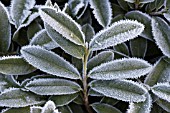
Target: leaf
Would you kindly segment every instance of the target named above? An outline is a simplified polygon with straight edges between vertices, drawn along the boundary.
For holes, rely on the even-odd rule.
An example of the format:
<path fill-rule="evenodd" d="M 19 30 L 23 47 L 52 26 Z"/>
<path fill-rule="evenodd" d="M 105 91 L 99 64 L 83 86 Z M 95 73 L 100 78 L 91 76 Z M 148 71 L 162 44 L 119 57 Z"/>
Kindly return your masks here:
<path fill-rule="evenodd" d="M 63 37 L 62 36 L 61 34 L 60 34 L 47 24 L 45 24 L 45 28 L 46 28 L 48 34 L 54 42 L 58 44 L 65 52 L 77 58 L 81 59 L 83 58 L 85 53 L 85 49 L 82 45 L 78 45 L 70 41 Z"/>
<path fill-rule="evenodd" d="M 51 96 L 50 99 L 51 100 L 54 102 L 57 107 L 60 106 L 68 105 L 71 101 L 72 102 L 76 97 L 77 99 L 78 93 L 74 93 L 76 94 L 63 95 Z"/>
<path fill-rule="evenodd" d="M 156 103 L 162 108 L 168 112 L 170 112 L 170 103 L 165 100 L 161 99 L 157 99 Z"/>
<path fill-rule="evenodd" d="M 18 56 L 6 56 L 8 57 L 4 57 L 0 58 L 0 73 L 2 73 L 8 75 L 24 75 L 32 72 L 35 71 L 35 68 L 28 64 L 23 58 L 24 57 Z"/>
<path fill-rule="evenodd" d="M 9 108 L 4 110 L 3 109 L 1 113 L 30 113 L 30 107 L 24 107 L 22 108 Z"/>
<path fill-rule="evenodd" d="M 139 3 L 149 3 L 154 1 L 156 0 L 139 0 Z M 130 3 L 135 3 L 137 1 L 135 0 L 124 0 Z"/>
<path fill-rule="evenodd" d="M 147 46 L 147 40 L 143 38 L 137 38 L 135 39 L 130 41 L 130 47 L 131 53 L 133 57 L 139 57 L 144 58 L 146 54 L 148 44 Z"/>
<path fill-rule="evenodd" d="M 132 81 L 128 80 L 122 80 L 116 79 L 114 80 L 104 80 L 106 81 L 98 80 L 94 81 L 89 84 L 89 85 L 93 90 L 98 92 L 106 96 L 107 97 L 109 97 L 128 102 L 141 102 L 146 100 L 146 99 L 145 95 L 147 91 L 146 90 L 142 85 Z"/>
<path fill-rule="evenodd" d="M 30 45 L 39 45 L 45 47 L 47 49 L 53 49 L 59 46 L 58 45 L 58 44 L 53 41 L 48 35 L 46 30 L 44 29 L 36 33 L 32 39 L 31 38 Z"/>
<path fill-rule="evenodd" d="M 23 47 L 22 46 L 21 53 L 22 55 L 26 60 L 28 62 L 35 67 L 41 70 L 42 71 L 47 72 L 47 73 L 61 77 L 63 77 L 73 79 L 80 79 L 80 77 L 79 73 L 75 67 L 68 62 L 66 61 L 61 57 L 51 51 L 46 50 L 38 46 L 29 46 L 31 45 Z"/>
<path fill-rule="evenodd" d="M 41 78 L 43 79 L 35 79 L 31 81 L 25 85 L 25 88 L 39 95 L 58 95 L 73 94 L 79 92 L 81 89 L 81 87 L 76 83 L 69 80 L 60 79 L 48 78 L 43 78 L 45 79 Z"/>
<path fill-rule="evenodd" d="M 26 20 L 26 19 L 31 13 L 30 9 L 34 7 L 35 3 L 35 0 L 12 0 L 11 5 L 10 13 L 13 21 L 14 21 L 16 29 L 17 28 Z"/>
<path fill-rule="evenodd" d="M 146 96 L 147 97 L 145 101 L 144 102 L 134 103 L 130 103 L 129 108 L 127 112 L 128 113 L 150 113 L 152 105 L 152 99 L 149 93 L 147 93 Z"/>
<path fill-rule="evenodd" d="M 164 17 L 170 22 L 170 9 L 165 13 L 163 13 Z"/>
<path fill-rule="evenodd" d="M 107 97 L 103 97 L 100 102 L 103 103 L 109 104 L 113 106 L 115 105 L 120 101 L 112 98 Z"/>
<path fill-rule="evenodd" d="M 95 34 L 94 28 L 89 24 L 86 24 L 82 26 L 82 30 L 85 35 L 85 38 L 86 42 L 90 42 L 90 41 Z"/>
<path fill-rule="evenodd" d="M 125 57 L 129 57 L 129 51 L 128 46 L 124 43 L 120 43 L 122 44 L 119 44 L 113 47 L 113 51 L 115 54 L 115 58 L 122 58 L 122 56 Z M 119 55 L 119 56 L 118 57 L 118 55 Z"/>
<path fill-rule="evenodd" d="M 0 52 L 7 52 L 10 46 L 11 40 L 11 28 L 9 20 L 9 15 L 7 10 L 4 5 L 0 2 L 0 16 L 1 14 L 0 23 L 0 30 L 1 28 L 0 33 Z"/>
<path fill-rule="evenodd" d="M 112 13 L 111 5 L 109 1 L 110 0 L 103 0 L 105 1 L 101 0 L 90 0 L 90 2 L 89 2 L 91 6 L 92 10 L 93 8 L 93 13 L 95 17 L 101 26 L 102 25 L 104 27 L 106 27 L 111 23 Z"/>
<path fill-rule="evenodd" d="M 70 107 L 68 106 L 61 106 L 63 107 L 59 107 L 58 109 L 60 112 L 58 113 L 73 113 Z M 80 109 L 75 109 L 78 111 L 75 112 L 79 111 L 77 112 L 81 113 L 79 110 Z"/>
<path fill-rule="evenodd" d="M 105 28 L 107 29 L 102 30 L 94 36 L 92 40 L 90 42 L 90 49 L 93 51 L 97 50 L 104 49 L 111 46 L 116 46 L 116 45 L 124 42 L 128 40 L 132 39 L 136 37 L 143 32 L 144 28 L 144 25 L 136 21 L 128 20 L 123 20 L 116 22 L 111 25 L 112 26 Z"/>
<path fill-rule="evenodd" d="M 42 30 L 42 28 L 40 24 L 38 22 L 34 21 L 28 26 L 27 31 L 27 35 L 28 39 L 32 39 L 35 34 L 41 30 Z"/>
<path fill-rule="evenodd" d="M 170 69 L 169 71 L 170 67 L 170 64 L 167 62 L 166 61 L 164 57 L 161 58 L 155 63 L 151 72 L 147 76 L 145 80 L 145 84 L 149 84 L 147 85 L 152 86 L 158 83 L 165 82 L 166 82 L 170 81 L 169 77 L 170 75 Z"/>
<path fill-rule="evenodd" d="M 110 51 L 105 51 L 101 52 L 97 55 L 90 59 L 87 64 L 87 70 L 90 70 L 97 66 L 98 66 L 103 63 L 109 62 L 109 61 L 113 60 L 114 56 L 114 53 Z"/>
<path fill-rule="evenodd" d="M 84 111 L 82 107 L 81 106 L 74 103 L 72 103 L 68 106 L 70 107 L 72 112 L 70 113 L 77 113 L 78 110 L 79 112 L 80 113 L 84 113 Z M 62 111 L 62 113 L 63 113 L 63 112 Z"/>
<path fill-rule="evenodd" d="M 37 104 L 41 104 L 44 103 L 44 100 L 41 100 L 40 96 L 38 96 L 29 92 L 22 91 L 21 89 L 17 88 L 13 88 L 6 90 L 0 94 L 0 106 L 5 107 L 14 107 L 16 108 L 20 107 L 24 107 Z"/>
<path fill-rule="evenodd" d="M 91 87 L 88 92 L 88 95 L 96 97 L 103 97 L 103 94 L 99 93 L 100 92 L 94 91 Z"/>
<path fill-rule="evenodd" d="M 108 104 L 100 103 L 94 103 L 90 105 L 92 106 L 92 108 L 98 113 L 123 113 L 121 111 L 114 107 Z"/>
<path fill-rule="evenodd" d="M 126 0 L 117 0 L 118 3 L 123 10 L 128 11 L 129 10 L 129 6 L 128 5 L 125 1 Z"/>
<path fill-rule="evenodd" d="M 170 102 L 170 85 L 167 81 L 167 83 L 158 83 L 158 84 L 153 86 L 151 89 L 154 94 L 160 98 L 165 100 L 169 102 Z"/>
<path fill-rule="evenodd" d="M 168 24 L 162 19 L 157 17 L 153 18 L 152 19 L 152 31 L 154 38 L 156 42 L 156 43 L 161 50 L 163 54 L 169 57 L 170 57 L 170 45 L 169 47 L 170 43 L 170 39 L 169 41 L 170 37 L 170 31 L 169 33 L 170 28 Z"/>
<path fill-rule="evenodd" d="M 145 25 L 145 28 L 144 31 L 139 35 L 149 40 L 153 41 L 153 38 L 151 28 L 152 30 L 151 23 L 151 18 L 148 14 L 140 12 L 141 11 L 131 11 L 127 13 L 126 12 L 126 16 L 125 14 L 126 18 L 131 19 L 137 20 L 138 21 Z"/>
<path fill-rule="evenodd" d="M 36 106 L 31 106 L 30 109 L 30 113 L 41 113 L 42 107 Z"/>
<path fill-rule="evenodd" d="M 0 74 L 0 92 L 2 92 L 7 89 L 9 88 L 16 87 L 20 87 L 20 84 L 16 81 L 12 75 L 4 76 L 6 75 Z"/>
<path fill-rule="evenodd" d="M 150 64 L 146 61 L 141 59 L 133 58 L 123 58 L 125 59 L 120 59 L 112 61 L 105 63 L 102 64 L 94 68 L 90 71 L 88 75 L 89 75 L 89 77 L 94 79 L 109 80 L 114 79 L 131 78 L 137 78 L 146 74 L 150 72 L 152 68 L 151 64 Z"/>
<path fill-rule="evenodd" d="M 46 103 L 42 109 L 41 113 L 54 113 L 54 111 L 56 108 L 55 103 L 54 102 L 49 100 L 47 103 L 46 101 Z"/>
<path fill-rule="evenodd" d="M 39 11 L 40 17 L 41 15 L 42 20 L 55 30 L 67 39 L 74 43 L 78 45 L 84 45 L 84 41 L 85 42 L 83 31 L 82 33 L 80 26 L 70 17 L 66 14 L 62 12 L 58 12 L 54 9 L 50 8 L 46 7 L 48 8 L 43 7 L 45 8 L 41 8 Z"/>

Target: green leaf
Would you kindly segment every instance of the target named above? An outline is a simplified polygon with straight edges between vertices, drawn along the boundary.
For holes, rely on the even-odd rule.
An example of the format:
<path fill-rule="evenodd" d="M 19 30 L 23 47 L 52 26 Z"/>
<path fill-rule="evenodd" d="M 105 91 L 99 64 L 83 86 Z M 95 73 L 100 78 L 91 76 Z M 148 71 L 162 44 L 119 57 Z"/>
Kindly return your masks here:
<path fill-rule="evenodd" d="M 167 62 L 166 61 L 164 57 L 160 58 L 154 65 L 152 70 L 149 74 L 149 76 L 148 74 L 145 80 L 145 84 L 149 84 L 147 85 L 152 86 L 158 83 L 162 82 L 166 82 L 170 81 L 169 77 L 170 75 L 170 69 L 169 71 L 170 67 L 170 64 Z"/>
<path fill-rule="evenodd" d="M 48 34 L 54 42 L 58 44 L 65 52 L 79 59 L 82 59 L 83 58 L 85 53 L 85 49 L 82 45 L 78 45 L 70 41 L 65 38 L 55 30 L 47 24 L 45 24 L 45 28 L 46 28 Z"/>
<path fill-rule="evenodd" d="M 129 108 L 127 112 L 128 113 L 150 113 L 152 105 L 152 99 L 149 93 L 147 93 L 146 96 L 147 97 L 145 101 L 144 102 L 134 103 L 130 103 Z"/>
<path fill-rule="evenodd" d="M 138 0 L 140 4 L 141 3 L 149 3 L 154 1 L 156 0 Z M 130 3 L 136 3 L 136 0 L 124 0 Z"/>
<path fill-rule="evenodd" d="M 98 97 L 103 97 L 103 94 L 99 93 L 100 92 L 94 91 L 91 87 L 88 92 L 88 95 Z"/>
<path fill-rule="evenodd" d="M 53 49 L 59 46 L 58 45 L 58 44 L 53 41 L 48 35 L 46 30 L 44 29 L 36 33 L 32 39 L 31 38 L 30 45 L 38 45 L 42 46 L 47 49 Z"/>
<path fill-rule="evenodd" d="M 108 48 L 106 47 L 114 46 L 118 44 L 122 43 L 128 40 L 132 39 L 136 37 L 142 33 L 144 29 L 144 25 L 136 21 L 128 20 L 123 20 L 116 22 L 111 25 L 112 26 L 105 28 L 107 29 L 102 30 L 94 36 L 90 43 L 90 49 L 93 51 Z"/>
<path fill-rule="evenodd" d="M 0 33 L 0 52 L 7 52 L 10 46 L 11 40 L 11 28 L 9 20 L 9 15 L 7 10 L 4 5 L 0 2 L 0 16 L 1 14 L 0 23 L 0 30 L 1 28 Z"/>
<path fill-rule="evenodd" d="M 156 42 L 156 43 L 161 50 L 163 54 L 169 57 L 170 57 L 170 45 L 169 47 L 170 43 L 170 31 L 169 33 L 170 28 L 168 24 L 162 19 L 158 17 L 154 17 L 156 18 L 152 18 L 152 31 L 154 38 Z"/>
<path fill-rule="evenodd" d="M 120 80 L 116 79 L 114 80 L 108 80 L 102 81 L 104 80 L 98 80 L 94 81 L 89 84 L 91 88 L 97 92 L 98 92 L 106 96 L 107 97 L 109 97 L 128 102 L 141 102 L 146 100 L 146 96 L 145 95 L 147 91 L 142 85 L 132 81 L 128 80 Z"/>
<path fill-rule="evenodd" d="M 131 53 L 133 57 L 139 57 L 137 58 L 141 57 L 139 58 L 144 58 L 146 54 L 148 44 L 147 46 L 147 40 L 143 38 L 137 38 L 135 39 L 130 41 L 130 47 Z"/>
<path fill-rule="evenodd" d="M 137 1 L 135 0 L 124 0 L 130 3 L 135 3 Z"/>
<path fill-rule="evenodd" d="M 55 9 L 51 8 L 41 8 L 39 11 L 41 17 L 44 22 L 46 23 L 54 29 L 63 36 L 67 39 L 73 42 L 78 45 L 84 45 L 85 41 L 83 32 L 81 30 L 80 26 L 69 16 L 63 12 L 57 12 Z"/>
<path fill-rule="evenodd" d="M 109 104 L 113 106 L 115 105 L 120 101 L 112 98 L 107 97 L 103 97 L 100 102 L 103 103 Z"/>
<path fill-rule="evenodd" d="M 85 38 L 86 42 L 90 42 L 90 41 L 95 34 L 94 28 L 89 24 L 86 24 L 82 26 L 82 30 L 85 35 Z"/>
<path fill-rule="evenodd" d="M 144 30 L 140 35 L 141 36 L 152 41 L 153 41 L 153 38 L 151 28 L 152 30 L 151 23 L 151 18 L 148 14 L 140 12 L 141 11 L 131 11 L 127 13 L 126 12 L 126 16 L 125 14 L 126 18 L 131 19 L 137 20 L 138 21 L 145 25 L 145 29 Z"/>
<path fill-rule="evenodd" d="M 58 108 L 59 112 L 60 113 L 73 113 L 71 109 L 69 106 L 63 106 Z M 79 111 L 81 110 L 77 109 L 76 108 L 76 112 L 73 112 L 76 113 L 78 110 L 78 113 L 83 113 Z"/>
<path fill-rule="evenodd" d="M 141 59 L 133 58 L 123 58 L 125 59 L 120 59 L 112 61 L 105 63 L 102 64 L 94 68 L 90 71 L 88 75 L 89 75 L 89 77 L 94 79 L 109 80 L 114 79 L 131 78 L 137 78 L 141 76 L 145 75 L 150 72 L 152 68 L 151 64 L 150 64 L 146 61 Z"/>
<path fill-rule="evenodd" d="M 115 53 L 115 58 L 117 58 L 118 57 L 119 58 L 119 56 L 123 56 L 123 57 L 129 57 L 129 49 L 128 49 L 128 46 L 124 43 L 119 44 L 113 47 L 113 52 Z M 118 56 L 118 55 L 120 55 Z M 122 57 L 121 57 L 122 58 Z"/>
<path fill-rule="evenodd" d="M 89 2 L 91 6 L 92 10 L 93 8 L 93 13 L 95 17 L 101 26 L 102 25 L 104 27 L 108 27 L 106 26 L 110 25 L 112 16 L 112 12 L 111 5 L 109 1 L 110 0 L 103 0 L 105 1 L 101 0 L 90 0 L 90 2 Z"/>
<path fill-rule="evenodd" d="M 72 112 L 69 113 L 77 113 L 78 110 L 79 112 L 80 113 L 84 113 L 83 108 L 79 105 L 72 103 L 68 106 L 70 107 Z M 68 113 L 70 112 L 65 112 Z M 62 113 L 63 113 L 63 112 L 62 111 Z"/>
<path fill-rule="evenodd" d="M 92 108 L 98 113 L 123 113 L 121 111 L 114 107 L 108 104 L 100 103 L 94 103 L 90 105 L 92 106 Z"/>
<path fill-rule="evenodd" d="M 109 62 L 109 61 L 113 60 L 114 56 L 114 53 L 110 51 L 105 51 L 101 52 L 97 55 L 90 59 L 87 64 L 87 70 L 90 70 L 97 66 L 98 66 L 103 63 Z"/>
<path fill-rule="evenodd" d="M 30 113 L 30 107 L 24 107 L 22 108 L 9 108 L 4 110 L 3 109 L 1 113 Z"/>
<path fill-rule="evenodd" d="M 26 60 L 28 62 L 35 67 L 41 70 L 42 71 L 47 72 L 47 73 L 61 77 L 63 77 L 73 79 L 80 79 L 80 77 L 79 73 L 75 67 L 68 62 L 66 61 L 61 57 L 51 51 L 46 50 L 38 46 L 29 46 L 31 45 L 23 47 L 22 46 L 21 53 L 22 55 Z"/>
<path fill-rule="evenodd" d="M 13 21 L 14 21 L 16 28 L 18 28 L 26 19 L 31 13 L 30 9 L 34 7 L 35 3 L 35 0 L 12 0 L 11 4 L 10 13 Z"/>
<path fill-rule="evenodd" d="M 60 106 L 68 105 L 71 101 L 72 102 L 76 97 L 77 99 L 78 93 L 74 93 L 76 94 L 62 95 L 51 96 L 50 99 L 51 100 L 54 102 L 57 107 Z"/>
<path fill-rule="evenodd" d="M 2 92 L 7 89 L 9 88 L 16 87 L 20 87 L 20 84 L 16 81 L 12 75 L 4 76 L 6 75 L 0 74 L 0 92 Z"/>
<path fill-rule="evenodd" d="M 32 39 L 35 34 L 41 30 L 42 30 L 42 27 L 41 26 L 38 22 L 34 21 L 30 24 L 29 25 L 27 29 L 27 35 L 28 39 Z"/>
<path fill-rule="evenodd" d="M 40 96 L 38 96 L 32 93 L 23 91 L 21 89 L 17 88 L 14 88 L 6 90 L 0 94 L 0 106 L 9 107 L 13 107 L 17 108 L 20 107 L 24 107 L 37 104 L 41 104 L 44 103 L 44 100 L 41 100 Z"/>
<path fill-rule="evenodd" d="M 170 103 L 165 100 L 161 99 L 157 99 L 156 103 L 162 108 L 168 112 L 170 112 Z"/>
<path fill-rule="evenodd" d="M 56 108 L 55 103 L 54 102 L 49 100 L 47 103 L 46 101 L 46 103 L 42 109 L 41 113 L 54 113 L 54 111 Z"/>
<path fill-rule="evenodd" d="M 167 81 L 167 83 L 158 83 L 158 84 L 153 86 L 151 89 L 154 94 L 160 98 L 165 100 L 169 102 L 170 102 L 170 85 Z"/>
<path fill-rule="evenodd" d="M 0 58 L 0 73 L 2 73 L 8 75 L 24 75 L 32 72 L 36 70 L 35 68 L 26 62 L 23 58 L 24 57 L 18 56 L 6 56 L 8 57 L 4 57 Z"/>
<path fill-rule="evenodd" d="M 31 81 L 25 85 L 25 88 L 39 95 L 58 95 L 73 94 L 79 92 L 81 89 L 81 87 L 76 83 L 69 80 L 60 79 L 46 78 L 42 79 L 44 78 L 40 79 L 35 79 Z"/>
<path fill-rule="evenodd" d="M 128 11 L 129 10 L 129 6 L 128 5 L 125 1 L 126 0 L 117 0 L 118 3 L 123 10 Z"/>

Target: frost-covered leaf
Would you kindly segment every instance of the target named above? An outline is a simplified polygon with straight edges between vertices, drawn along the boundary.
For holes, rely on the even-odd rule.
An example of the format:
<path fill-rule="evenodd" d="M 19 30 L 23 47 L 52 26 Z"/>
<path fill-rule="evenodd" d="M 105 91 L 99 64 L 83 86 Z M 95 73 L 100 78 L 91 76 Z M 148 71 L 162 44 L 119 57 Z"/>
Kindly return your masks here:
<path fill-rule="evenodd" d="M 12 75 L 8 75 L 8 76 L 1 74 L 0 75 L 0 92 L 2 92 L 6 89 L 14 87 L 20 87 L 20 84 L 16 81 Z"/>
<path fill-rule="evenodd" d="M 157 99 L 156 103 L 161 107 L 168 112 L 170 112 L 170 103 L 165 100 L 161 99 Z"/>
<path fill-rule="evenodd" d="M 100 102 L 103 103 L 109 104 L 113 106 L 117 104 L 119 101 L 119 100 L 107 97 L 103 97 Z"/>
<path fill-rule="evenodd" d="M 80 86 L 76 83 L 68 80 L 61 79 L 47 78 L 42 79 L 44 78 L 40 79 L 35 79 L 31 81 L 25 85 L 25 88 L 39 95 L 60 95 L 69 94 L 73 94 L 80 91 L 81 90 Z"/>
<path fill-rule="evenodd" d="M 149 93 L 147 93 L 146 96 L 146 100 L 144 102 L 134 103 L 130 103 L 129 108 L 127 112 L 128 113 L 150 113 L 152 105 L 152 99 Z"/>
<path fill-rule="evenodd" d="M 54 111 L 56 108 L 55 103 L 52 101 L 50 100 L 47 102 L 46 103 L 42 109 L 41 113 L 54 113 Z"/>
<path fill-rule="evenodd" d="M 0 106 L 9 107 L 17 107 L 15 108 L 21 107 L 25 107 L 31 105 L 40 104 L 44 103 L 44 100 L 41 100 L 40 96 L 34 94 L 29 92 L 22 91 L 21 89 L 17 88 L 11 88 L 13 89 L 8 89 L 1 93 L 0 96 Z"/>
<path fill-rule="evenodd" d="M 102 25 L 104 27 L 106 27 L 111 23 L 112 13 L 111 5 L 109 1 L 110 0 L 90 0 L 90 2 L 89 2 L 91 6 L 92 10 L 93 8 L 93 13 L 95 17 L 101 26 Z"/>
<path fill-rule="evenodd" d="M 42 107 L 36 106 L 31 106 L 30 109 L 30 113 L 41 113 L 42 109 Z"/>
<path fill-rule="evenodd" d="M 140 4 L 141 3 L 148 3 L 156 1 L 154 0 L 138 0 Z M 135 0 L 124 0 L 130 3 L 135 3 L 137 1 Z"/>
<path fill-rule="evenodd" d="M 59 113 L 75 113 L 79 112 L 77 113 L 82 113 L 79 109 L 78 107 L 76 110 L 76 112 L 72 112 L 71 108 L 68 106 L 61 106 L 63 107 L 58 107 L 58 109 Z M 76 105 L 76 107 L 77 107 L 77 106 Z"/>
<path fill-rule="evenodd" d="M 123 56 L 123 57 L 129 57 L 129 49 L 128 49 L 128 46 L 124 43 L 119 44 L 113 47 L 113 52 L 117 54 L 115 54 L 115 58 L 117 58 L 118 57 L 119 58 L 119 56 Z M 120 55 L 118 56 L 118 55 Z M 122 57 L 121 58 L 122 58 Z"/>
<path fill-rule="evenodd" d="M 117 0 L 118 3 L 123 10 L 128 11 L 129 10 L 129 6 L 127 2 L 124 1 L 126 0 Z"/>
<path fill-rule="evenodd" d="M 36 33 L 32 39 L 31 38 L 30 45 L 39 45 L 45 47 L 47 49 L 53 49 L 59 46 L 58 45 L 58 44 L 53 41 L 48 35 L 46 30 L 44 29 Z"/>
<path fill-rule="evenodd" d="M 159 84 L 155 85 L 151 88 L 153 93 L 160 98 L 165 100 L 169 102 L 170 102 L 170 84 L 168 83 L 157 83 Z"/>
<path fill-rule="evenodd" d="M 99 93 L 96 91 L 94 91 L 91 87 L 88 92 L 88 95 L 97 97 L 101 97 L 104 96 L 103 94 Z"/>
<path fill-rule="evenodd" d="M 137 20 L 138 21 L 145 25 L 145 29 L 144 30 L 140 35 L 141 36 L 152 41 L 153 41 L 153 38 L 151 28 L 152 30 L 151 25 L 151 18 L 148 14 L 138 11 L 131 11 L 127 13 L 126 12 L 126 16 L 125 14 L 126 18 L 131 19 Z"/>
<path fill-rule="evenodd" d="M 60 106 L 62 106 L 67 105 L 75 99 L 78 95 L 78 93 L 74 93 L 76 94 L 62 95 L 58 95 L 50 97 L 50 101 L 51 99 L 55 104 L 57 107 Z"/>
<path fill-rule="evenodd" d="M 107 29 L 102 30 L 94 36 L 90 43 L 90 49 L 94 51 L 94 50 L 98 50 L 108 48 L 106 47 L 114 46 L 118 44 L 122 43 L 128 40 L 132 39 L 136 37 L 142 33 L 144 29 L 144 25 L 136 21 L 128 20 L 123 20 L 116 22 L 111 25 L 112 26 L 105 28 Z"/>
<path fill-rule="evenodd" d="M 130 47 L 131 53 L 133 57 L 137 57 L 144 58 L 147 50 L 147 45 L 148 47 L 147 42 L 147 40 L 143 38 L 137 38 L 135 39 L 130 41 Z"/>
<path fill-rule="evenodd" d="M 51 27 L 47 24 L 45 24 L 45 28 L 46 28 L 48 34 L 54 42 L 55 42 L 67 53 L 77 58 L 82 59 L 85 53 L 85 49 L 82 45 L 78 45 L 70 41 L 65 38 Z"/>
<path fill-rule="evenodd" d="M 94 68 L 90 71 L 88 75 L 89 75 L 89 77 L 94 79 L 109 80 L 114 79 L 131 78 L 137 78 L 150 72 L 152 68 L 152 65 L 150 64 L 146 61 L 141 59 L 133 58 L 123 58 L 125 59 L 120 59 L 116 60 L 101 64 L 101 65 Z"/>
<path fill-rule="evenodd" d="M 90 41 L 95 34 L 94 28 L 89 24 L 86 24 L 82 26 L 82 30 L 85 35 L 85 38 L 86 42 L 90 42 Z"/>
<path fill-rule="evenodd" d="M 13 21 L 14 21 L 16 28 L 18 28 L 26 19 L 31 13 L 30 9 L 34 7 L 35 3 L 35 0 L 12 0 L 11 4 L 10 13 Z"/>
<path fill-rule="evenodd" d="M 80 79 L 80 77 L 79 73 L 75 67 L 68 62 L 66 61 L 61 57 L 51 51 L 46 50 L 38 46 L 29 46 L 31 45 L 23 47 L 22 46 L 21 53 L 22 55 L 26 60 L 28 62 L 35 67 L 41 70 L 42 71 L 47 72 L 47 73 L 61 77 L 63 77 L 73 79 Z"/>
<path fill-rule="evenodd" d="M 97 92 L 98 92 L 106 96 L 107 97 L 109 97 L 128 102 L 141 102 L 146 100 L 146 96 L 144 95 L 148 92 L 147 91 L 142 85 L 132 81 L 124 80 L 120 80 L 116 79 L 114 80 L 104 80 L 106 81 L 98 80 L 94 81 L 89 84 L 91 88 Z"/>
<path fill-rule="evenodd" d="M 52 1 L 50 0 L 46 0 L 45 6 L 48 6 L 53 7 Z"/>
<path fill-rule="evenodd" d="M 170 22 L 170 9 L 165 13 L 163 14 L 166 19 Z"/>
<path fill-rule="evenodd" d="M 35 69 L 35 68 L 26 62 L 23 58 L 24 57 L 18 56 L 8 56 L 6 57 L 1 57 L 0 60 L 0 73 L 2 73 L 8 75 L 22 75 L 30 73 L 36 70 Z"/>
<path fill-rule="evenodd" d="M 85 5 L 83 2 L 85 0 L 69 0 L 68 2 L 69 6 L 69 10 L 70 9 L 73 16 L 76 16 L 81 8 Z"/>
<path fill-rule="evenodd" d="M 34 21 L 30 24 L 29 25 L 27 29 L 27 35 L 28 39 L 32 39 L 35 34 L 41 30 L 42 30 L 42 26 L 36 21 Z"/>
<path fill-rule="evenodd" d="M 108 104 L 100 103 L 94 103 L 90 105 L 92 106 L 92 108 L 98 113 L 123 113 L 121 111 L 114 107 Z"/>
<path fill-rule="evenodd" d="M 169 57 L 170 57 L 170 45 L 169 47 L 170 43 L 170 28 L 168 24 L 162 19 L 158 17 L 154 17 L 156 18 L 152 18 L 152 31 L 154 38 L 156 42 L 156 43 L 163 53 L 165 55 Z"/>
<path fill-rule="evenodd" d="M 84 45 L 85 41 L 83 32 L 82 32 L 80 27 L 73 19 L 63 12 L 58 12 L 54 9 L 50 8 L 41 8 L 39 11 L 41 17 L 43 21 L 53 28 L 54 29 L 63 36 L 69 40 L 75 43 L 76 44 L 80 45 Z"/>
<path fill-rule="evenodd" d="M 7 10 L 4 5 L 0 2 L 0 16 L 1 14 L 0 23 L 0 52 L 7 52 L 10 46 L 11 40 L 11 28 L 9 20 L 9 15 Z"/>
<path fill-rule="evenodd" d="M 147 76 L 145 80 L 145 84 L 149 84 L 147 85 L 152 86 L 158 83 L 162 82 L 166 82 L 170 81 L 170 64 L 167 62 L 166 62 L 164 57 L 161 58 L 155 63 L 151 72 Z"/>
<path fill-rule="evenodd" d="M 97 66 L 98 66 L 103 63 L 105 63 L 109 61 L 113 60 L 114 56 L 114 53 L 110 51 L 104 51 L 100 53 L 89 60 L 87 64 L 87 70 L 90 70 Z"/>
<path fill-rule="evenodd" d="M 22 108 L 8 108 L 6 109 L 1 111 L 1 113 L 30 113 L 30 107 L 24 107 Z"/>

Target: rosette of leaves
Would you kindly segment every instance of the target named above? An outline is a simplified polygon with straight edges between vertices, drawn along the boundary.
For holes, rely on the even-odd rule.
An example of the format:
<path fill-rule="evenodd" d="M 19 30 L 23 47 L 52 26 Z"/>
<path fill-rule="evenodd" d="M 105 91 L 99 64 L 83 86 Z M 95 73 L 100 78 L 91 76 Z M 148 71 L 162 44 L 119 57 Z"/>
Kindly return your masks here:
<path fill-rule="evenodd" d="M 151 107 L 155 110 L 156 104 L 168 112 L 170 111 L 170 107 L 169 91 L 170 87 L 169 83 L 169 35 L 169 26 L 167 22 L 160 18 L 156 17 L 152 17 L 148 14 L 137 11 L 132 11 L 126 12 L 135 4 L 135 9 L 152 4 L 155 0 L 120 0 L 116 2 L 105 0 L 69 0 L 67 3 L 59 0 L 57 3 L 47 0 L 45 5 L 35 5 L 35 0 L 12 0 L 9 10 L 0 2 L 0 10 L 0 28 L 4 28 L 0 32 L 0 65 L 0 106 L 3 107 L 2 113 L 12 113 L 16 112 L 31 113 L 108 113 L 121 113 L 126 111 L 129 113 L 148 113 L 152 112 Z M 148 42 L 156 42 L 161 51 L 165 56 L 161 58 L 153 65 L 143 58 L 147 57 L 149 49 L 147 48 L 150 46 Z M 122 9 L 125 16 L 119 15 L 117 16 L 115 12 L 117 8 Z M 166 6 L 168 7 L 168 2 L 165 2 Z M 163 8 L 161 4 L 159 9 Z M 124 109 L 124 104 L 126 104 Z"/>

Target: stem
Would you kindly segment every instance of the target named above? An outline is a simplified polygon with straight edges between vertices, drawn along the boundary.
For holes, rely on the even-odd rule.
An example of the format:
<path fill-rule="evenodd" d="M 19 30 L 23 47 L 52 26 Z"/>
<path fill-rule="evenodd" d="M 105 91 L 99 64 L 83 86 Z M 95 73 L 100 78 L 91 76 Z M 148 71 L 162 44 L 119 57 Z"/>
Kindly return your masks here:
<path fill-rule="evenodd" d="M 83 89 L 84 99 L 84 103 L 85 107 L 88 112 L 89 113 L 93 113 L 93 112 L 89 105 L 88 94 L 88 90 L 87 77 L 87 63 L 89 55 L 89 51 L 87 47 L 86 49 L 83 61 L 83 78 L 82 76 L 83 80 L 82 83 L 83 81 Z"/>

